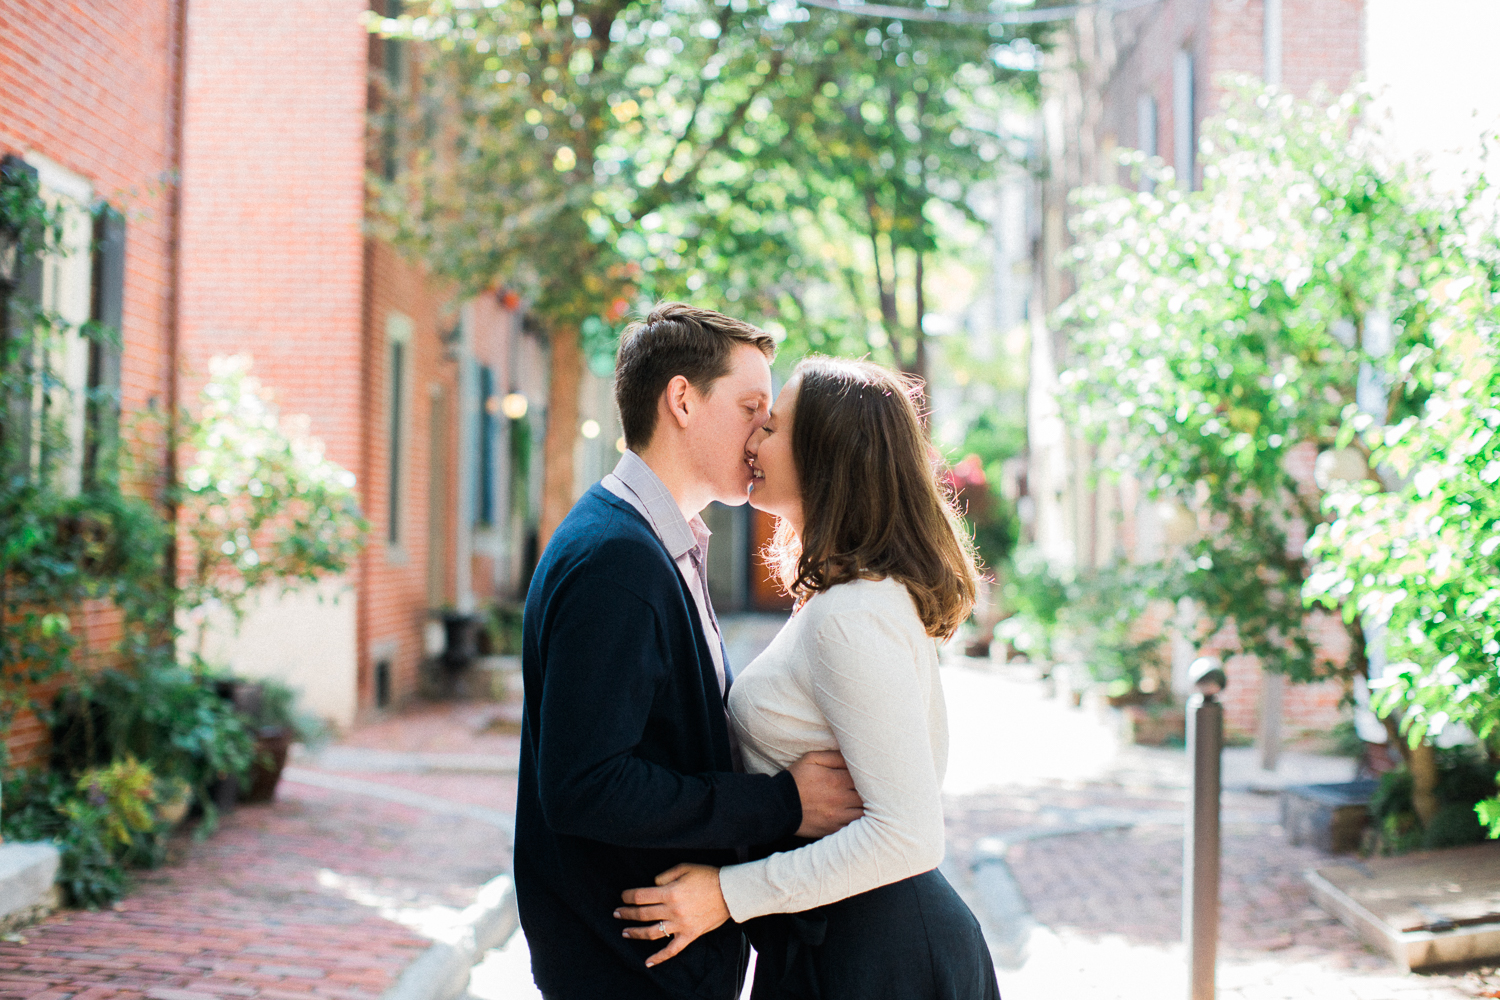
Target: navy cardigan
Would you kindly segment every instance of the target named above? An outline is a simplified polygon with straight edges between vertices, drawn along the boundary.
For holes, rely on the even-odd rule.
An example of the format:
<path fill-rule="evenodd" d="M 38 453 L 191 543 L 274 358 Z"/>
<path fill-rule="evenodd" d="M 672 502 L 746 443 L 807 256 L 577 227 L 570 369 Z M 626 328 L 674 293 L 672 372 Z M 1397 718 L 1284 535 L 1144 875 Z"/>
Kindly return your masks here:
<path fill-rule="evenodd" d="M 522 659 L 525 700 L 516 823 L 514 872 L 520 915 L 539 989 L 558 1000 L 696 998 L 732 999 L 737 993 L 748 953 L 739 927 L 729 922 L 671 960 L 648 970 L 643 961 L 663 944 L 622 939 L 624 923 L 611 917 L 624 889 L 652 885 L 657 874 L 680 862 L 734 864 L 738 847 L 777 841 L 795 832 L 801 821 L 800 799 L 789 772 L 771 776 L 734 773 L 724 708 L 709 647 L 689 589 L 660 540 L 635 508 L 596 484 L 582 497 L 549 541 L 530 585 L 524 614 Z"/>

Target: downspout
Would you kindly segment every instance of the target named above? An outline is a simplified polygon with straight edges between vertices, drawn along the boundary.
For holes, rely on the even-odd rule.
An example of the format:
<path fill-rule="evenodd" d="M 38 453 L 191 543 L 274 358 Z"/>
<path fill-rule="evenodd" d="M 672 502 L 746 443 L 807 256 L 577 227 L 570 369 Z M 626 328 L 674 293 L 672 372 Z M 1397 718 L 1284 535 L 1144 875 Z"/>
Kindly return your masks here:
<path fill-rule="evenodd" d="M 178 558 L 178 510 L 174 488 L 178 480 L 178 410 L 180 402 L 179 382 L 181 365 L 180 348 L 183 225 L 182 200 L 188 0 L 174 0 L 173 51 L 168 164 L 171 178 L 168 188 L 168 269 L 166 313 L 166 448 L 164 466 L 164 480 L 167 515 L 171 525 L 164 571 L 168 587 L 175 590 Z"/>

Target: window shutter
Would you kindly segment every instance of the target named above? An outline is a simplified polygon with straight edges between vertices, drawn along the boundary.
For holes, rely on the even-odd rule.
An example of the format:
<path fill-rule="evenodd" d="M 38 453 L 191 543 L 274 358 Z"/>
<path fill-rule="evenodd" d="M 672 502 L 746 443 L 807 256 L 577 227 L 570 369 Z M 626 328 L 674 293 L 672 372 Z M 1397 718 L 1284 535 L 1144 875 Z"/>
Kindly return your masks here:
<path fill-rule="evenodd" d="M 495 418 L 491 410 L 491 400 L 495 392 L 495 384 L 492 368 L 480 365 L 479 372 L 480 380 L 478 422 L 478 447 L 476 484 L 477 488 L 476 521 L 481 524 L 494 525 L 494 474 Z"/>
<path fill-rule="evenodd" d="M 124 296 L 126 219 L 117 209 L 105 203 L 95 210 L 93 229 L 93 290 L 91 320 L 99 329 L 90 344 L 88 418 L 84 462 L 84 481 L 91 484 L 96 481 L 100 463 L 114 453 L 118 442 L 121 392 L 121 372 L 123 349 L 123 300 Z"/>
<path fill-rule="evenodd" d="M 0 424 L 0 450 L 7 475 L 16 474 L 24 475 L 29 467 L 33 440 L 32 416 L 32 379 L 28 376 L 33 365 L 30 316 L 39 306 L 42 293 L 43 274 L 39 234 L 14 231 L 5 234 L 18 242 L 13 284 L 9 287 L 0 286 L 0 364 L 3 368 L 4 381 L 0 383 L 0 411 L 5 418 Z M 35 194 L 39 187 L 38 170 L 15 155 L 7 155 L 0 162 L 0 184 L 6 188 L 21 187 Z"/>

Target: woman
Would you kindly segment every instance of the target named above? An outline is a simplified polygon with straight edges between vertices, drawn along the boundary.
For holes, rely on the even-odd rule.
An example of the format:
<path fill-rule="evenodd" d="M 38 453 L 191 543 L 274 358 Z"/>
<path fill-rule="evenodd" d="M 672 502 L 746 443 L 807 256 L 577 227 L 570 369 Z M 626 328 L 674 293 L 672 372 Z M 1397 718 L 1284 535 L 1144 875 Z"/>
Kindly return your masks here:
<path fill-rule="evenodd" d="M 758 952 L 753 1000 L 812 997 L 822 1000 L 999 1000 L 994 970 L 976 920 L 936 868 L 944 852 L 940 789 L 947 756 L 946 718 L 934 639 L 950 637 L 972 608 L 977 574 L 970 546 L 952 508 L 940 492 L 911 386 L 873 363 L 814 358 L 801 363 L 747 449 L 754 476 L 750 503 L 780 518 L 772 559 L 798 610 L 772 644 L 737 677 L 729 696 L 730 717 L 749 771 L 774 774 L 807 750 L 841 750 L 865 805 L 864 816 L 828 838 L 772 845 L 758 861 L 721 868 L 682 864 L 658 877 L 656 887 L 628 891 L 616 917 L 650 923 L 623 931 L 628 938 L 671 941 L 647 963 L 665 961 L 728 918 L 743 922 Z"/>

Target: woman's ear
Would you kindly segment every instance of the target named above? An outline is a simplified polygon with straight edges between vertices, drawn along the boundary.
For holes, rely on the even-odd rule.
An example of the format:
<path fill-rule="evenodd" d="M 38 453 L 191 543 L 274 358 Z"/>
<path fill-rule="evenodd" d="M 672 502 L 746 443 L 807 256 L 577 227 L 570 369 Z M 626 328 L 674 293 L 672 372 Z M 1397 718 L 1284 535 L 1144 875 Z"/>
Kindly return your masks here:
<path fill-rule="evenodd" d="M 691 406 L 690 396 L 692 387 L 688 380 L 684 376 L 678 375 L 673 377 L 669 382 L 665 392 L 665 401 L 667 410 L 680 428 L 686 428 L 689 421 Z"/>

